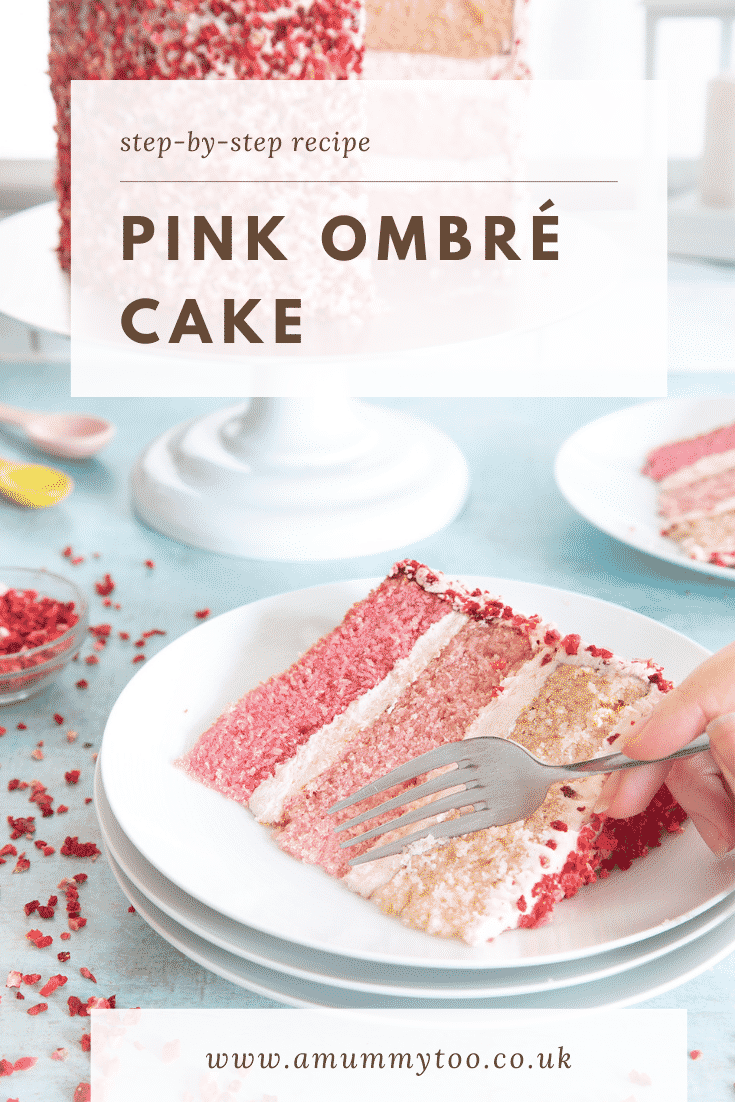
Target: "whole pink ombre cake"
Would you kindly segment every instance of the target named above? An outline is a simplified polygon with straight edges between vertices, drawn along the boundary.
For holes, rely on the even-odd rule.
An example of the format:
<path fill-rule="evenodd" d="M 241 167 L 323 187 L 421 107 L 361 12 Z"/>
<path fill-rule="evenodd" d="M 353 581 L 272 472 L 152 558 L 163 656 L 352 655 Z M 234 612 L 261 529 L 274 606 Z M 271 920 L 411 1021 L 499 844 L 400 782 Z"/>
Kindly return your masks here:
<path fill-rule="evenodd" d="M 400 854 L 349 868 L 348 857 L 385 843 L 390 834 L 345 852 L 333 830 L 340 817 L 327 815 L 333 804 L 389 770 L 443 743 L 490 734 L 514 739 L 548 761 L 565 762 L 608 752 L 611 744 L 632 734 L 670 686 L 654 663 L 624 660 L 571 634 L 564 637 L 538 616 L 518 615 L 499 598 L 468 589 L 411 560 L 396 564 L 388 578 L 285 672 L 252 690 L 205 732 L 181 764 L 194 778 L 245 803 L 260 821 L 273 827 L 276 842 L 292 856 L 319 866 L 409 926 L 478 945 L 507 929 L 544 924 L 556 903 L 617 865 L 624 869 L 658 843 L 663 832 L 678 830 L 685 815 L 663 787 L 645 813 L 627 821 L 613 821 L 593 813 L 603 778 L 586 777 L 573 785 L 554 785 L 542 806 L 528 820 L 443 841 L 424 839 Z"/>
<path fill-rule="evenodd" d="M 659 483 L 658 512 L 668 523 L 661 534 L 676 541 L 692 559 L 728 567 L 735 567 L 735 425 L 727 425 L 698 436 L 666 444 L 650 452 L 642 471 Z"/>

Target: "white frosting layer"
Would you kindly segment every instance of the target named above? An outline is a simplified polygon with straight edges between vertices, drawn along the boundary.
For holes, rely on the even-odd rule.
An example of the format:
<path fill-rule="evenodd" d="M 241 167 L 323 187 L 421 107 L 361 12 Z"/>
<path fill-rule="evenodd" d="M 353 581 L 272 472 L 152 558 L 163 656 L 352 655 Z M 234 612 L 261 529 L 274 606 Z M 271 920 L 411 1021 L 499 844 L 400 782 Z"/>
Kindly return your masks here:
<path fill-rule="evenodd" d="M 394 706 L 403 692 L 426 668 L 468 620 L 467 615 L 450 611 L 442 619 L 434 623 L 416 642 L 408 655 L 398 661 L 388 675 L 372 689 L 350 704 L 347 709 L 330 723 L 314 733 L 292 758 L 278 766 L 273 776 L 264 781 L 254 792 L 249 803 L 250 809 L 261 823 L 277 823 L 282 816 L 284 804 L 335 761 L 345 746 L 365 727 L 372 723 L 384 712 Z"/>
<path fill-rule="evenodd" d="M 735 450 L 727 451 L 705 456 L 693 463 L 681 468 L 659 482 L 659 491 L 665 491 L 680 488 L 692 482 L 717 475 L 735 466 Z"/>

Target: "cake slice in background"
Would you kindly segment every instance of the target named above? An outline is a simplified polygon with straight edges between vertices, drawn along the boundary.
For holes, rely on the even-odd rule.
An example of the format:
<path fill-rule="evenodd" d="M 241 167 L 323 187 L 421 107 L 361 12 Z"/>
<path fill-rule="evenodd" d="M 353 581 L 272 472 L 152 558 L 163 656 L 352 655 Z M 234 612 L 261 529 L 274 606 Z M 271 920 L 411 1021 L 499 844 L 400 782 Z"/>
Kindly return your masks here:
<path fill-rule="evenodd" d="M 658 513 L 669 522 L 661 534 L 675 540 L 692 559 L 728 567 L 735 567 L 735 425 L 727 425 L 698 436 L 665 444 L 649 453 L 642 471 L 659 483 Z"/>
<path fill-rule="evenodd" d="M 677 830 L 685 815 L 663 788 L 645 813 L 631 820 L 615 822 L 593 813 L 602 777 L 584 778 L 573 786 L 555 785 L 538 811 L 526 821 L 439 842 L 429 838 L 413 844 L 407 852 L 349 868 L 349 857 L 386 843 L 391 834 L 345 852 L 334 829 L 341 817 L 327 814 L 334 803 L 393 768 L 443 743 L 488 734 L 511 738 L 549 762 L 567 762 L 606 753 L 633 733 L 670 686 L 653 662 L 624 660 L 571 634 L 564 637 L 539 617 L 518 614 L 499 598 L 466 588 L 413 561 L 398 563 L 383 583 L 349 611 L 342 624 L 308 650 L 290 669 L 252 690 L 205 732 L 180 764 L 197 780 L 246 803 L 260 821 L 274 827 L 276 842 L 291 855 L 321 868 L 411 927 L 478 945 L 507 929 L 543 925 L 558 901 L 618 865 L 623 868 L 655 846 L 664 832 Z M 343 821 L 366 805 L 343 812 Z"/>

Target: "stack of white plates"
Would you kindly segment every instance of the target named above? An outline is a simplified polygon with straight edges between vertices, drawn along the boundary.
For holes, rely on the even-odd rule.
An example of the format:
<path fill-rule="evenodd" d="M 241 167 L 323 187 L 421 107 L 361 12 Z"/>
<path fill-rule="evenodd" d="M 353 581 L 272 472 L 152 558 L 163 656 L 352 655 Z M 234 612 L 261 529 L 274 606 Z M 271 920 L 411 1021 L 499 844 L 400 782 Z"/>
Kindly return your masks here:
<path fill-rule="evenodd" d="M 285 855 L 244 808 L 195 783 L 175 763 L 229 702 L 294 660 L 308 645 L 337 623 L 350 605 L 368 592 L 375 580 L 326 585 L 259 601 L 207 622 L 164 649 L 139 672 L 122 694 L 108 720 L 96 784 L 96 803 L 110 863 L 123 891 L 152 927 L 185 955 L 238 985 L 291 1006 L 413 1008 L 576 1009 L 626 1006 L 670 989 L 716 963 L 735 947 L 735 861 L 716 861 L 691 827 L 666 838 L 646 859 L 587 888 L 558 906 L 551 924 L 535 930 L 513 931 L 480 948 L 406 929 L 326 875 Z M 541 586 L 490 578 L 466 578 L 523 611 L 533 612 L 620 654 L 654 657 L 675 681 L 683 677 L 707 655 L 702 647 L 652 620 L 598 600 Z"/>

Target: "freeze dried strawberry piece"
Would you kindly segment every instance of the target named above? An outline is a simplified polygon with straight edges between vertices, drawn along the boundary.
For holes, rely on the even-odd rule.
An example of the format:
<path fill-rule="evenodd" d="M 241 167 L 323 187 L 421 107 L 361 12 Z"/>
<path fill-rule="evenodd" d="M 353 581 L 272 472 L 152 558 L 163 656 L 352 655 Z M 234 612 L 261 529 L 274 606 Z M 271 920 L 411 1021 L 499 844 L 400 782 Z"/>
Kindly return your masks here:
<path fill-rule="evenodd" d="M 44 919 L 50 919 L 54 917 L 55 912 L 53 907 L 47 906 L 40 906 L 37 908 L 39 916 Z"/>
<path fill-rule="evenodd" d="M 86 1006 L 87 1015 L 91 1009 L 110 1009 L 114 1008 L 113 997 L 105 998 L 91 996 L 88 1000 Z"/>
<path fill-rule="evenodd" d="M 33 1057 L 20 1057 L 13 1065 L 13 1070 L 16 1071 L 27 1070 L 34 1066 L 37 1062 L 37 1058 Z"/>
<path fill-rule="evenodd" d="M 17 856 L 17 849 L 13 845 L 8 843 L 0 850 L 0 857 L 11 856 Z"/>
<path fill-rule="evenodd" d="M 80 970 L 81 975 L 96 984 L 97 982 L 95 977 L 87 967 L 81 967 Z"/>
<path fill-rule="evenodd" d="M 129 633 L 124 631 L 120 631 L 119 633 L 118 631 L 119 638 L 124 641 L 126 641 L 130 639 L 130 637 Z"/>
<path fill-rule="evenodd" d="M 83 1033 L 80 1040 L 82 1051 L 87 1052 L 91 1051 L 91 1034 L 87 1033 Z"/>
<path fill-rule="evenodd" d="M 40 995 L 44 997 L 50 995 L 59 987 L 67 983 L 68 977 L 59 974 L 54 976 L 51 976 L 44 986 L 40 991 Z"/>
<path fill-rule="evenodd" d="M 56 814 L 66 814 L 69 810 L 68 806 L 61 804 L 56 809 Z M 62 848 L 61 852 L 64 853 L 64 849 Z"/>
<path fill-rule="evenodd" d="M 53 714 L 53 718 L 57 725 L 61 726 L 64 722 L 64 717 L 58 713 Z"/>
<path fill-rule="evenodd" d="M 210 613 L 210 609 L 204 609 L 196 611 L 194 614 L 196 619 L 203 619 L 207 618 Z"/>
<path fill-rule="evenodd" d="M 141 638 L 146 639 L 155 636 L 165 636 L 166 632 L 160 629 L 150 629 L 149 631 L 143 632 Z"/>
<path fill-rule="evenodd" d="M 66 931 L 65 931 L 60 934 L 60 938 L 63 940 L 70 940 L 71 935 Z"/>
<path fill-rule="evenodd" d="M 18 857 L 16 864 L 11 872 L 16 873 L 21 873 L 29 870 L 31 864 L 29 859 L 25 857 L 25 853 L 21 853 Z"/>
<path fill-rule="evenodd" d="M 97 638 L 106 638 L 111 634 L 112 628 L 111 624 L 105 623 L 89 627 L 89 632 Z"/>
<path fill-rule="evenodd" d="M 96 655 L 87 655 L 84 660 L 87 665 L 95 665 L 99 663 L 99 660 Z"/>
<path fill-rule="evenodd" d="M 38 948 L 43 948 L 52 943 L 52 937 L 43 935 L 42 931 L 34 929 L 30 931 L 26 934 L 26 939 L 28 940 Z"/>
<path fill-rule="evenodd" d="M 57 959 L 63 963 L 67 962 L 70 958 L 70 952 L 66 951 L 62 951 L 57 954 Z"/>
<path fill-rule="evenodd" d="M 80 776 L 80 769 L 76 769 L 65 772 L 65 779 L 67 784 L 71 785 L 75 785 L 78 783 Z"/>
<path fill-rule="evenodd" d="M 43 852 L 44 856 L 49 856 L 55 854 L 55 848 L 51 845 L 44 847 Z"/>
<path fill-rule="evenodd" d="M 74 1091 L 73 1102 L 91 1102 L 91 1085 L 85 1082 L 80 1082 Z"/>
<path fill-rule="evenodd" d="M 115 584 L 110 574 L 108 573 L 104 575 L 103 580 L 95 583 L 95 590 L 100 596 L 107 597 L 114 590 Z"/>
<path fill-rule="evenodd" d="M 128 907 L 128 913 L 136 913 L 134 906 L 133 907 L 132 905 Z"/>
<path fill-rule="evenodd" d="M 62 1047 L 58 1047 L 55 1051 L 51 1053 L 51 1059 L 57 1061 L 63 1061 L 67 1059 L 68 1055 L 68 1050 Z"/>
<path fill-rule="evenodd" d="M 13 1072 L 14 1068 L 12 1063 L 6 1059 L 0 1059 L 0 1077 L 5 1076 L 10 1076 Z"/>
<path fill-rule="evenodd" d="M 17 725 L 17 729 L 20 730 L 25 730 L 27 729 L 27 725 L 23 722 L 19 722 Z"/>
<path fill-rule="evenodd" d="M 94 842 L 90 842 L 80 843 L 77 836 L 67 836 L 64 843 L 60 851 L 64 856 L 87 857 L 96 858 L 101 852 Z M 79 874 L 73 878 L 78 881 L 79 875 L 83 875 L 86 880 L 86 874 Z"/>
<path fill-rule="evenodd" d="M 150 559 L 148 559 L 144 561 L 144 565 L 148 568 L 150 569 L 154 569 L 155 565 L 154 561 Z"/>
<path fill-rule="evenodd" d="M 145 655 L 141 654 L 137 654 L 132 660 L 132 664 L 136 664 L 145 661 Z"/>
<path fill-rule="evenodd" d="M 22 973 L 19 971 L 10 971 L 6 983 L 6 988 L 19 988 L 22 981 Z"/>
<path fill-rule="evenodd" d="M 48 1010 L 48 1003 L 42 1002 L 29 1008 L 26 1012 L 30 1015 L 34 1016 L 39 1014 Z"/>
<path fill-rule="evenodd" d="M 20 785 L 20 780 L 17 778 L 12 778 L 8 783 L 8 791 L 12 791 L 18 789 Z"/>
<path fill-rule="evenodd" d="M 38 908 L 40 904 L 40 900 L 32 900 L 24 905 L 24 910 L 27 917 L 32 913 Z"/>
<path fill-rule="evenodd" d="M 7 816 L 8 823 L 11 828 L 11 840 L 14 840 L 25 835 L 30 836 L 35 833 L 35 816 L 13 818 L 12 816 Z"/>
<path fill-rule="evenodd" d="M 87 1011 L 85 1006 L 77 996 L 71 995 L 67 1000 L 68 1007 L 70 1016 L 87 1016 Z"/>
<path fill-rule="evenodd" d="M 87 923 L 87 919 L 83 917 L 70 917 L 68 921 L 68 925 L 70 929 L 75 932 L 84 927 Z"/>
<path fill-rule="evenodd" d="M 80 679 L 75 682 L 75 686 L 79 689 L 84 689 L 88 688 L 88 682 L 84 679 Z M 67 737 L 68 740 L 68 734 Z"/>

